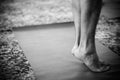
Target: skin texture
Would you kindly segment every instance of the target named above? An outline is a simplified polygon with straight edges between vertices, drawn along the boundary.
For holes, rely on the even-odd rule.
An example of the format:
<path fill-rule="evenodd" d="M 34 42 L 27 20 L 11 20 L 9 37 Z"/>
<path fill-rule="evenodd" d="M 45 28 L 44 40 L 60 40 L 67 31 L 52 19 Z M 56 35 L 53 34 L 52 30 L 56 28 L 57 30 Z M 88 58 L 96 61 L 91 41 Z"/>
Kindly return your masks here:
<path fill-rule="evenodd" d="M 96 72 L 104 72 L 109 70 L 110 68 L 110 66 L 99 60 L 99 58 L 96 52 L 95 39 L 95 35 L 96 25 L 97 25 L 100 13 L 102 4 L 102 0 L 72 0 L 72 8 L 74 19 L 75 28 L 76 34 L 75 43 L 72 50 L 72 54 L 77 58 L 83 62 L 91 71 Z"/>

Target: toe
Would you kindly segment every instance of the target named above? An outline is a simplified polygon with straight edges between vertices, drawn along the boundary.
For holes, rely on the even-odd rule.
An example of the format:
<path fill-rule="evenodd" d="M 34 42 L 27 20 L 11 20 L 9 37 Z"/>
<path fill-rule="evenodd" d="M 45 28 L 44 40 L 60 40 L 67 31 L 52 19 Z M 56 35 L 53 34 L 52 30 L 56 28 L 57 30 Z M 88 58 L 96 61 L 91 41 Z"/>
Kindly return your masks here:
<path fill-rule="evenodd" d="M 104 65 L 105 66 L 101 67 L 101 72 L 105 72 L 110 70 L 111 68 L 112 67 L 108 64 L 104 64 Z"/>
<path fill-rule="evenodd" d="M 110 70 L 111 66 L 108 64 L 102 64 L 99 69 L 98 69 L 95 71 L 93 72 L 98 72 L 98 73 L 102 72 L 106 72 Z"/>
<path fill-rule="evenodd" d="M 111 68 L 112 67 L 108 64 L 103 63 L 105 62 L 100 62 L 99 66 L 91 65 L 92 66 L 86 65 L 89 69 L 91 71 L 97 73 L 106 72 L 110 70 Z"/>

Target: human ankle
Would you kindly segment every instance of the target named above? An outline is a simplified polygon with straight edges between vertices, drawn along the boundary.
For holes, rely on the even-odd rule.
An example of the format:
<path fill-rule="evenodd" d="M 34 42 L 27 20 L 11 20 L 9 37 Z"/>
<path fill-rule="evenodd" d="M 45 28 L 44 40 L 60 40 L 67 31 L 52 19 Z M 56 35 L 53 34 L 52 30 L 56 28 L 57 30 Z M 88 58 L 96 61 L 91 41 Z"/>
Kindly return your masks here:
<path fill-rule="evenodd" d="M 87 42 L 89 43 L 84 42 L 82 43 L 81 43 L 79 47 L 79 51 L 86 55 L 90 55 L 94 53 L 96 53 L 96 51 L 95 44 L 93 43 Z"/>

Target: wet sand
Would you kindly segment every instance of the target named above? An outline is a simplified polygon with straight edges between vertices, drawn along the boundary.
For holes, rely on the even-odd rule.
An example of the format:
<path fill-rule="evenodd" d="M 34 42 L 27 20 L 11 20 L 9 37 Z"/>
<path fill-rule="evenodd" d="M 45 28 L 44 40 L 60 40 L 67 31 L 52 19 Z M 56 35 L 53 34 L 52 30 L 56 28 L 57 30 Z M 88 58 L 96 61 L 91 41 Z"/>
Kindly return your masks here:
<path fill-rule="evenodd" d="M 19 42 L 25 53 L 35 72 L 37 79 L 38 80 L 111 80 L 109 79 L 117 80 L 119 79 L 120 69 L 120 62 L 119 64 L 120 57 L 104 46 L 98 41 L 96 40 L 97 51 L 100 57 L 100 59 L 104 60 L 112 65 L 112 69 L 109 71 L 105 73 L 93 73 L 78 60 L 70 54 L 72 53 L 70 52 L 73 45 L 74 39 L 74 34 L 75 34 L 73 25 L 72 23 L 70 24 L 58 24 L 39 26 L 32 26 L 28 28 L 24 28 L 14 29 L 14 32 L 17 40 L 19 40 Z"/>

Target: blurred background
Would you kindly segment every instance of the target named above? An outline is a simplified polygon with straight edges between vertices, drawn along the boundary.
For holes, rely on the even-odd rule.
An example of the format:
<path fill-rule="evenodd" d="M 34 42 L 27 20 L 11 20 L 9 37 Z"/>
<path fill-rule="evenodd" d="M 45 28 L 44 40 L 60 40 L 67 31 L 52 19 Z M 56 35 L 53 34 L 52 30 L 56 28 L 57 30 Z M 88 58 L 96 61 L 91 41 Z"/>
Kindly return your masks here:
<path fill-rule="evenodd" d="M 71 9 L 71 0 L 63 0 L 65 1 L 61 0 L 4 0 L 1 2 L 2 6 L 1 8 L 4 10 L 4 14 L 0 15 L 6 17 L 7 21 L 7 24 L 9 24 L 9 26 L 14 27 L 23 27 L 27 25 L 35 25 L 46 24 L 55 23 L 68 22 L 73 21 Z M 103 6 L 104 8 L 102 12 L 102 14 L 103 14 L 107 17 L 118 17 L 118 16 L 120 13 L 120 11 L 118 11 L 120 7 L 119 6 L 120 1 L 118 0 L 104 0 L 104 6 Z"/>

